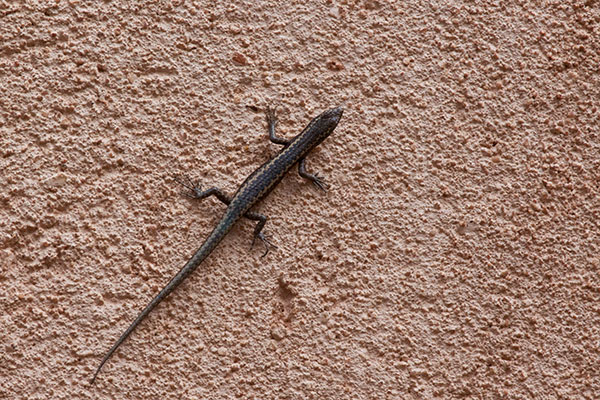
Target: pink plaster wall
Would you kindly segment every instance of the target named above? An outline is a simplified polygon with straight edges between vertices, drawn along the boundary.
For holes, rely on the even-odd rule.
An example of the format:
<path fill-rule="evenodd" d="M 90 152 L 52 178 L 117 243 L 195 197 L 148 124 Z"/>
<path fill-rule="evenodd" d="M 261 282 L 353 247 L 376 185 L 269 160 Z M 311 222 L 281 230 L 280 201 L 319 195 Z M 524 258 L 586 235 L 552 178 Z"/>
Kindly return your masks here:
<path fill-rule="evenodd" d="M 0 4 L 0 399 L 103 398 L 321 399 L 600 398 L 600 4 L 596 1 L 432 1 L 223 2 L 179 1 L 133 2 L 60 0 Z M 279 134 L 291 138 L 314 116 L 330 106 L 343 105 L 346 113 L 334 134 L 308 158 L 308 168 L 325 176 L 332 189 L 322 194 L 293 173 L 257 208 L 270 217 L 265 229 L 278 247 L 263 259 L 259 248 L 249 251 L 253 225 L 242 221 L 202 266 L 134 332 L 104 368 L 94 386 L 87 385 L 103 355 L 141 309 L 197 249 L 225 208 L 214 199 L 197 203 L 182 197 L 169 175 L 184 173 L 232 193 L 244 178 L 279 149 L 268 142 L 262 109 L 268 102 L 279 107 Z"/>

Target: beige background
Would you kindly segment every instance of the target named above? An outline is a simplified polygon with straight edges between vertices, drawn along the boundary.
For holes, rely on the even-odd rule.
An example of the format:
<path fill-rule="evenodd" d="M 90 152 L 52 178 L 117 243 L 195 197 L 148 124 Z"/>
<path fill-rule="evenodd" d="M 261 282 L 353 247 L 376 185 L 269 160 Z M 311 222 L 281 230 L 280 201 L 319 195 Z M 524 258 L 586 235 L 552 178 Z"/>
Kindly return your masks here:
<path fill-rule="evenodd" d="M 207 1 L 154 1 L 142 6 L 129 1 L 49 1 L 0 3 L 0 398 L 57 399 L 88 398 L 250 398 L 255 399 L 600 398 L 600 117 L 600 4 L 596 1 L 389 2 L 385 1 L 249 2 L 217 6 Z M 214 199 L 196 202 L 184 198 L 169 176 L 184 173 L 232 193 L 244 178 L 279 149 L 268 142 L 262 110 L 268 102 L 279 107 L 279 134 L 291 138 L 316 114 L 339 104 L 346 109 L 337 131 L 308 158 L 309 169 L 325 176 L 332 189 L 323 194 L 292 172 L 258 208 L 270 217 L 265 229 L 279 247 L 262 260 L 260 247 L 249 252 L 253 223 L 242 221 L 202 266 L 136 330 L 104 368 L 93 388 L 87 384 L 105 352 L 145 305 L 196 250 L 225 208 Z"/>

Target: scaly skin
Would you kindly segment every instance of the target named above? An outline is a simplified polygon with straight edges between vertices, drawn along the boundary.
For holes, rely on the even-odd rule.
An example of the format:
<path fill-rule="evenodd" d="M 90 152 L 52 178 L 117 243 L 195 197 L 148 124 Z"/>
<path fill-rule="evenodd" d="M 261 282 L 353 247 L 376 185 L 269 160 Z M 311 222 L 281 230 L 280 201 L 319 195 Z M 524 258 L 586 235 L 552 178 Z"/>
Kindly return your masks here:
<path fill-rule="evenodd" d="M 299 173 L 303 178 L 311 180 L 319 189 L 324 189 L 324 184 L 319 177 L 305 171 L 305 156 L 333 132 L 344 112 L 340 106 L 326 111 L 312 120 L 304 130 L 290 141 L 275 136 L 275 126 L 277 121 L 273 110 L 268 108 L 266 113 L 269 130 L 269 137 L 272 142 L 285 146 L 279 153 L 256 170 L 243 182 L 233 197 L 229 198 L 217 188 L 212 188 L 202 192 L 198 187 L 179 181 L 185 186 L 192 189 L 192 197 L 202 199 L 213 195 L 229 206 L 222 217 L 206 240 L 182 268 L 139 314 L 136 318 L 114 344 L 102 360 L 91 381 L 93 384 L 103 366 L 117 349 L 155 307 L 192 273 L 214 249 L 239 219 L 243 217 L 258 221 L 254 233 L 254 238 L 260 238 L 265 244 L 267 253 L 269 244 L 261 232 L 267 220 L 265 216 L 249 211 L 253 206 L 272 191 L 290 169 L 297 163 Z"/>

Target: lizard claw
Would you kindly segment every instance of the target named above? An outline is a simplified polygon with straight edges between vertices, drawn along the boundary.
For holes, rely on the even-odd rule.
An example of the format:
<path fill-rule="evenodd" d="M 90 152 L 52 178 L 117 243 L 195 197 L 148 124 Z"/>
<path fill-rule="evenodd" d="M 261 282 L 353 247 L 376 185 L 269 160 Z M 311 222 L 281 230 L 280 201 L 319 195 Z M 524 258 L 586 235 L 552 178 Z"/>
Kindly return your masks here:
<path fill-rule="evenodd" d="M 313 183 L 321 190 L 326 192 L 329 187 L 329 185 L 324 182 L 323 178 L 317 175 L 315 175 L 313 181 Z"/>
<path fill-rule="evenodd" d="M 277 124 L 278 118 L 277 120 L 275 109 L 273 108 L 269 105 L 267 105 L 266 108 L 265 113 L 266 119 L 268 126 L 272 126 L 271 125 L 275 126 Z"/>
<path fill-rule="evenodd" d="M 189 190 L 191 193 L 186 192 L 182 192 L 182 194 L 188 197 L 195 199 L 201 198 L 200 195 L 202 193 L 201 186 L 201 182 L 199 179 L 197 183 L 194 183 L 188 175 L 180 176 L 174 175 L 173 178 L 174 180 L 185 188 Z"/>
<path fill-rule="evenodd" d="M 268 253 L 271 247 L 273 248 L 277 248 L 277 246 L 273 245 L 266 237 L 262 232 L 261 232 L 256 235 L 253 238 L 251 246 L 251 250 L 254 246 L 255 242 L 257 238 L 261 240 L 263 243 L 265 247 L 265 251 L 261 257 L 265 257 Z"/>

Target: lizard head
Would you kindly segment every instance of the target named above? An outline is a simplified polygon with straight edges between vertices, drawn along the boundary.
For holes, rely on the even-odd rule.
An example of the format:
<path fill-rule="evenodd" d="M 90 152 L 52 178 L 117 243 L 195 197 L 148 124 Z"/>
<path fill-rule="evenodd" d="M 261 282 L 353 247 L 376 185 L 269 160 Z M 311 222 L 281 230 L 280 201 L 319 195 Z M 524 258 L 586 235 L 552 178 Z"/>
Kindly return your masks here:
<path fill-rule="evenodd" d="M 330 135 L 336 127 L 342 117 L 343 111 L 343 107 L 338 107 L 327 110 L 315 118 L 311 124 L 315 127 L 319 127 L 315 131 L 316 135 L 318 136 L 317 141 L 320 142 Z"/>

